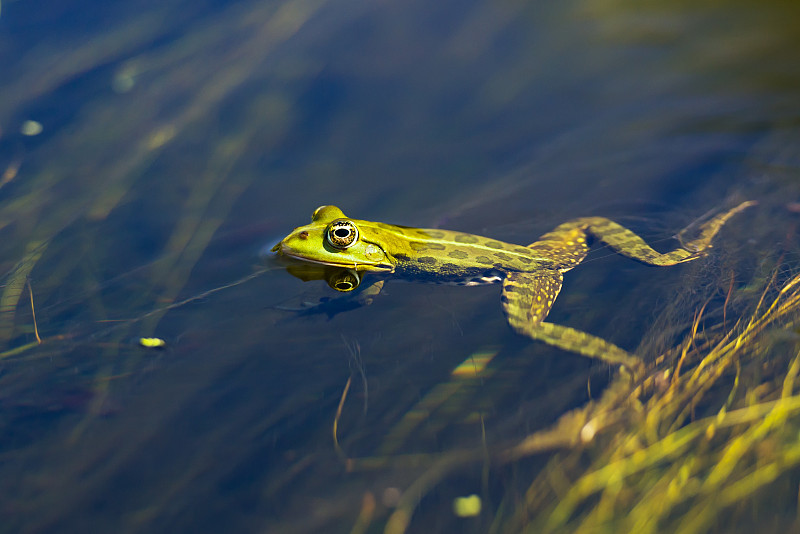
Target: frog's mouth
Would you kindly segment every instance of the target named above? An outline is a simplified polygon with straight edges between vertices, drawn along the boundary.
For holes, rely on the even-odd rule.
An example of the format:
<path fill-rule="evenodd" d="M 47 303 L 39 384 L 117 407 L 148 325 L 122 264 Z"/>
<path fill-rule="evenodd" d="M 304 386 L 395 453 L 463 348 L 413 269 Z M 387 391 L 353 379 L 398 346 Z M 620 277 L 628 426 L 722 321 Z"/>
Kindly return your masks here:
<path fill-rule="evenodd" d="M 394 272 L 394 266 L 387 263 L 363 261 L 358 263 L 352 262 L 332 262 L 304 257 L 294 252 L 289 248 L 280 243 L 271 249 L 279 254 L 299 261 L 327 266 L 358 270 L 364 270 L 390 272 Z"/>

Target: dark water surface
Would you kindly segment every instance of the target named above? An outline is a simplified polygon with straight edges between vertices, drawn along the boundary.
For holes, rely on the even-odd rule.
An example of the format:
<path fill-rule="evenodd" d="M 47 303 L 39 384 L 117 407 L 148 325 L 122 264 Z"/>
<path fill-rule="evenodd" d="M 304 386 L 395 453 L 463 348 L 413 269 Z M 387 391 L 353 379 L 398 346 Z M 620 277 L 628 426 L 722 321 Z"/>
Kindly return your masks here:
<path fill-rule="evenodd" d="M 286 310 L 335 296 L 324 282 L 303 283 L 257 254 L 308 219 L 316 206 L 333 203 L 355 218 L 466 231 L 524 244 L 569 218 L 588 215 L 613 216 L 665 251 L 673 234 L 705 213 L 751 198 L 760 204 L 727 225 L 707 259 L 668 269 L 650 268 L 597 249 L 567 280 L 550 318 L 611 340 L 650 361 L 681 341 L 694 314 L 709 298 L 720 308 L 729 288 L 737 289 L 725 314 L 741 313 L 759 299 L 759 281 L 797 271 L 800 188 L 800 37 L 796 2 L 661 2 L 644 5 L 624 0 L 543 2 L 296 0 L 73 2 L 4 0 L 0 19 L 0 273 L 0 532 L 401 532 L 389 519 L 398 503 L 414 501 L 408 532 L 502 532 L 523 530 L 537 518 L 537 502 L 558 502 L 570 484 L 553 469 L 547 498 L 526 489 L 556 451 L 498 464 L 486 459 L 597 397 L 618 370 L 514 335 L 501 314 L 498 286 L 473 288 L 391 283 L 373 305 L 329 318 Z M 718 530 L 797 527 L 798 465 L 787 452 L 783 472 L 761 486 L 755 497 L 703 515 Z M 493 354 L 489 370 L 480 380 L 460 381 L 450 373 L 466 358 Z M 455 518 L 453 498 L 479 494 L 484 508 L 478 517 Z M 780 384 L 783 378 L 755 365 L 752 383 Z M 781 338 L 774 358 L 797 353 L 793 334 Z M 137 345 L 143 335 L 164 338 L 167 347 L 151 351 Z M 694 518 L 677 510 L 651 531 Z M 333 442 L 332 425 L 348 379 L 349 386 Z M 29 287 L 34 299 L 40 345 L 36 343 Z M 692 416 L 717 413 L 700 402 Z M 620 528 L 623 515 L 598 524 Z M 755 450 L 754 465 L 775 446 Z M 591 450 L 569 465 L 590 463 Z"/>

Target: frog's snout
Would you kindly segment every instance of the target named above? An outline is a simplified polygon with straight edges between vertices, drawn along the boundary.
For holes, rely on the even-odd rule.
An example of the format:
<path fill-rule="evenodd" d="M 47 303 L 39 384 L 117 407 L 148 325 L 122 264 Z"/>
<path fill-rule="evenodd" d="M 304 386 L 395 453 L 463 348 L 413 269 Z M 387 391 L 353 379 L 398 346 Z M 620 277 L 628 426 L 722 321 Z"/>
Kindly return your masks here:
<path fill-rule="evenodd" d="M 269 241 L 260 248 L 257 253 L 258 257 L 263 258 L 271 255 L 271 253 L 282 253 L 282 241 L 278 241 L 277 243 L 273 245 L 274 241 Z"/>

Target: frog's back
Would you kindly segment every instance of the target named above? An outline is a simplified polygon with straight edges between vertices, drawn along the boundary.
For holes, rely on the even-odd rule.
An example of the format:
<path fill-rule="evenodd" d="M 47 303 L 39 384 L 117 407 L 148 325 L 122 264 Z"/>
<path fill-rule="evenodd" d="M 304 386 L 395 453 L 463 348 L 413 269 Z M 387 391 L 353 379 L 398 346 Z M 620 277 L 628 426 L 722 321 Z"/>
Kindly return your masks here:
<path fill-rule="evenodd" d="M 392 252 L 397 261 L 398 274 L 410 276 L 435 276 L 445 282 L 460 283 L 464 280 L 476 283 L 487 283 L 499 281 L 506 272 L 533 272 L 547 267 L 548 262 L 546 258 L 527 247 L 480 236 L 448 230 L 402 227 L 396 227 L 398 232 L 402 232 L 406 247 Z"/>

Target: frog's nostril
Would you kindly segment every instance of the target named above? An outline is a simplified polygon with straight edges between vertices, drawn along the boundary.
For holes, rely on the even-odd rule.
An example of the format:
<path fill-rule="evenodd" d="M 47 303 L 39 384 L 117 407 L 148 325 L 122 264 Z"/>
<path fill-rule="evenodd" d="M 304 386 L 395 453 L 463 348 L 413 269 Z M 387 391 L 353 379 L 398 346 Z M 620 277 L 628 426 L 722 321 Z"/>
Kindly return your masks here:
<path fill-rule="evenodd" d="M 298 235 L 299 238 L 304 240 L 309 238 L 309 233 L 306 231 L 301 231 Z"/>

